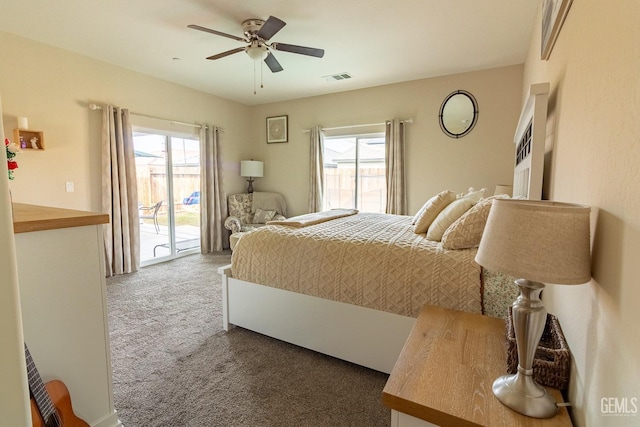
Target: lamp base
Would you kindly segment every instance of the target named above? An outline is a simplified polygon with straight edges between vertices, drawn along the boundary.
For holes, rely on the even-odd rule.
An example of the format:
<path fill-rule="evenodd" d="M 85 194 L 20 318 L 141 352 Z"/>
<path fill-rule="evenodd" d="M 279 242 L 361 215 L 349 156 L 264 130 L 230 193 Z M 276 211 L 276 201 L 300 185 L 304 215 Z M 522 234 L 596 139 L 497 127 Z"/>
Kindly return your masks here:
<path fill-rule="evenodd" d="M 512 306 L 513 323 L 518 353 L 518 370 L 516 374 L 503 376 L 494 381 L 492 389 L 495 396 L 506 406 L 524 415 L 537 418 L 551 418 L 557 413 L 557 405 L 552 396 L 548 394 L 544 388 L 536 383 L 533 378 L 533 362 L 536 350 L 544 328 L 547 313 L 540 299 L 540 294 L 546 285 L 541 283 L 518 278 L 515 282 L 520 289 L 520 294 Z"/>
<path fill-rule="evenodd" d="M 524 375 L 519 372 L 512 375 L 507 375 L 500 377 L 494 381 L 492 389 L 494 394 L 501 403 L 515 411 L 530 417 L 541 418 L 550 418 L 556 415 L 558 410 L 555 400 L 545 389 L 537 384 L 530 375 Z"/>
<path fill-rule="evenodd" d="M 254 192 L 253 185 L 254 180 L 250 177 L 247 181 L 248 182 L 247 193 L 252 193 Z"/>

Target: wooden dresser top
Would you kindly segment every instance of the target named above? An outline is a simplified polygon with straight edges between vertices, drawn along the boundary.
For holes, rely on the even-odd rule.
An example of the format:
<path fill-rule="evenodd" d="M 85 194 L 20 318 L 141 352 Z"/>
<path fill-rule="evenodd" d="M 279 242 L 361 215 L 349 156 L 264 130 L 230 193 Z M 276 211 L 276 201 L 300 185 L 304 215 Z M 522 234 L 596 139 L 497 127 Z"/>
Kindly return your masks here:
<path fill-rule="evenodd" d="M 506 373 L 505 323 L 502 319 L 430 306 L 424 306 L 383 390 L 383 403 L 390 408 L 441 426 L 502 426 L 506 427 L 525 426 L 572 426 L 566 407 L 562 408 L 555 417 L 548 419 L 530 418 L 515 412 L 505 406 L 493 395 L 492 388 L 493 380 Z M 557 401 L 562 402 L 561 393 L 556 389 L 547 388 Z"/>

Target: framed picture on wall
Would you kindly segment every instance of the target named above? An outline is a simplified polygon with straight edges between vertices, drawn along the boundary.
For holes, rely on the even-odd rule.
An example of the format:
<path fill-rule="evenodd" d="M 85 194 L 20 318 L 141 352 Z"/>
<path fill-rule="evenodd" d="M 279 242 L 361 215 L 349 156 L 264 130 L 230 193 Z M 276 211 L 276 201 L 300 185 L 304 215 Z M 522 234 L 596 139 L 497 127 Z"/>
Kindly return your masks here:
<path fill-rule="evenodd" d="M 284 116 L 268 117 L 266 120 L 267 143 L 279 143 L 288 142 L 288 115 L 282 115 Z"/>
<path fill-rule="evenodd" d="M 543 60 L 548 60 L 552 50 L 573 0 L 544 0 L 542 14 L 541 58 Z"/>

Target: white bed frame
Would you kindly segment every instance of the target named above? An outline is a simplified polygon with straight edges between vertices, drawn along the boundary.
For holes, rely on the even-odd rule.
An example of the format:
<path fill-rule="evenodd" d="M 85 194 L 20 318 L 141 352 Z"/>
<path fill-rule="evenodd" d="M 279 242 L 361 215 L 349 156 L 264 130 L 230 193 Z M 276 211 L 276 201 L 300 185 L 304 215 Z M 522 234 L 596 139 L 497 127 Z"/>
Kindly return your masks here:
<path fill-rule="evenodd" d="M 516 146 L 514 172 L 513 193 L 513 198 L 523 198 L 533 200 L 540 200 L 542 196 L 544 161 L 548 96 L 550 85 L 548 83 L 531 84 L 528 96 L 521 114 L 514 138 L 514 142 Z"/>
<path fill-rule="evenodd" d="M 415 322 L 413 318 L 247 282 L 232 277 L 231 264 L 218 269 L 222 277 L 223 323 L 225 331 L 236 325 L 268 336 L 386 373 L 390 373 Z M 514 196 L 530 199 L 541 199 L 546 129 L 547 100 L 549 89 L 549 83 L 531 85 L 528 98 L 523 108 L 514 139 L 516 146 L 528 144 L 514 169 Z"/>
<path fill-rule="evenodd" d="M 230 265 L 219 268 L 219 272 L 222 276 L 223 320 L 226 332 L 235 325 L 309 349 L 386 373 L 390 373 L 415 322 L 413 318 L 344 303 L 251 283 L 233 278 Z"/>

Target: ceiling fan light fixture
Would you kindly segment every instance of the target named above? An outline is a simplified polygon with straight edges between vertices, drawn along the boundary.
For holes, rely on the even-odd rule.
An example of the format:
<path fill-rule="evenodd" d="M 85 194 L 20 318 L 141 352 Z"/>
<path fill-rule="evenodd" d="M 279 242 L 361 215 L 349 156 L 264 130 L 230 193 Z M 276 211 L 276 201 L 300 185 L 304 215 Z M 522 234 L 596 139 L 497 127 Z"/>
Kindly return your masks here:
<path fill-rule="evenodd" d="M 283 71 L 283 68 L 272 52 L 279 51 L 321 58 L 324 56 L 324 50 L 320 49 L 283 43 L 273 42 L 269 42 L 273 36 L 279 32 L 287 23 L 282 20 L 274 16 L 270 16 L 266 21 L 255 18 L 246 20 L 242 22 L 242 26 L 245 37 L 244 38 L 193 24 L 188 25 L 189 28 L 246 43 L 245 46 L 236 48 L 213 55 L 206 58 L 208 60 L 217 60 L 243 51 L 254 61 L 254 86 L 255 88 L 256 72 L 259 59 L 263 64 L 259 65 L 262 79 L 262 68 L 265 63 L 271 72 L 275 73 Z"/>
<path fill-rule="evenodd" d="M 266 54 L 267 50 L 266 46 L 262 45 L 254 45 L 247 47 L 246 52 L 249 57 L 254 60 L 262 60 Z"/>

